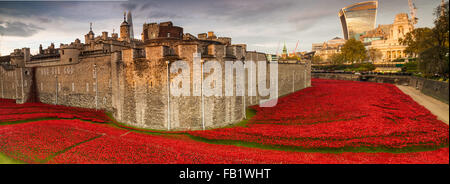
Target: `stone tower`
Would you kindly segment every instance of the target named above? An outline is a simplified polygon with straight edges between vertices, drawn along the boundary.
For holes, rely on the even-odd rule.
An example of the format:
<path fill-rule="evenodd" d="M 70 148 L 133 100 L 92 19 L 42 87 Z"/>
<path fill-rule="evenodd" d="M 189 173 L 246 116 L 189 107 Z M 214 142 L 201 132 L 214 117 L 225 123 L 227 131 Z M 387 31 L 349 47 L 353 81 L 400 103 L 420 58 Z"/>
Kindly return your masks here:
<path fill-rule="evenodd" d="M 284 58 L 288 57 L 288 52 L 287 51 L 286 44 L 284 44 L 282 55 L 283 59 Z"/>
<path fill-rule="evenodd" d="M 92 30 L 92 23 L 90 23 L 90 29 L 89 33 L 85 35 L 85 44 L 90 44 L 94 39 L 95 35 L 93 31 Z"/>
<path fill-rule="evenodd" d="M 124 20 L 120 27 L 120 39 L 124 41 L 130 39 L 130 26 L 126 20 L 126 11 L 124 14 Z"/>
<path fill-rule="evenodd" d="M 413 29 L 414 31 L 414 26 L 409 20 L 408 14 L 404 13 L 401 13 L 396 15 L 394 22 L 392 25 L 390 36 L 391 39 L 396 40 L 403 38 L 407 33 L 412 31 Z"/>
<path fill-rule="evenodd" d="M 131 11 L 129 11 L 127 15 L 127 23 L 128 23 L 130 28 L 129 30 L 130 34 L 130 38 L 134 38 L 134 33 L 133 24 Z"/>
<path fill-rule="evenodd" d="M 42 44 L 40 44 L 39 49 L 39 54 L 44 54 Z"/>

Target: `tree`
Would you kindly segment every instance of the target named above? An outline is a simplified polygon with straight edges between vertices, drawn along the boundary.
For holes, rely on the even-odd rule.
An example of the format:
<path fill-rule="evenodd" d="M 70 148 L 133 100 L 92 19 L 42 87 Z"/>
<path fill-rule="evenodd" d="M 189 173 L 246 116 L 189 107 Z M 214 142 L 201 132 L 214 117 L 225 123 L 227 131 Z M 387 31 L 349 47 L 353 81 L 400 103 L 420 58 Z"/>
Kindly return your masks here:
<path fill-rule="evenodd" d="M 369 59 L 373 62 L 377 61 L 378 59 L 382 57 L 382 55 L 381 51 L 377 50 L 379 49 L 373 48 L 369 48 L 368 53 L 368 55 Z"/>
<path fill-rule="evenodd" d="M 405 63 L 403 67 L 402 68 L 402 72 L 415 73 L 419 72 L 418 71 L 418 63 L 415 61 L 412 61 Z"/>
<path fill-rule="evenodd" d="M 418 58 L 422 62 L 430 62 L 429 64 L 433 66 L 429 68 L 435 68 L 430 71 L 443 77 L 448 78 L 449 76 L 449 3 L 448 1 L 442 6 L 444 7 L 439 6 L 436 8 L 434 14 L 436 18 L 434 22 L 435 26 L 432 30 L 433 34 L 432 34 L 435 41 L 436 41 L 436 45 L 429 50 L 428 49 L 426 54 L 421 54 L 424 55 Z M 436 54 L 432 56 L 435 59 L 430 61 L 431 57 L 426 57 L 431 54 Z"/>
<path fill-rule="evenodd" d="M 360 41 L 355 40 L 357 39 L 352 38 L 348 40 L 347 41 L 343 46 L 341 50 L 344 60 L 352 63 L 357 62 L 361 62 L 365 60 L 367 56 L 366 54 L 366 50 L 363 43 Z"/>
<path fill-rule="evenodd" d="M 322 62 L 323 60 L 320 56 L 316 55 L 312 58 L 312 63 L 313 63 L 317 64 Z"/>
<path fill-rule="evenodd" d="M 444 7 L 438 6 L 435 10 L 434 14 L 436 18 L 434 22 L 435 26 L 432 30 L 433 32 L 433 36 L 436 40 L 438 45 L 441 49 L 445 49 L 445 52 L 441 54 L 445 54 L 448 53 L 449 41 L 449 2 L 447 1 L 444 5 Z"/>
<path fill-rule="evenodd" d="M 296 55 L 292 55 L 294 56 L 290 56 L 286 57 L 286 60 L 292 60 L 301 61 L 301 57 Z"/>
<path fill-rule="evenodd" d="M 443 7 L 440 6 L 436 8 L 434 14 L 436 17 L 434 23 L 435 26 L 432 28 L 418 28 L 407 34 L 404 39 L 399 40 L 401 44 L 407 45 L 406 52 L 410 54 L 418 55 L 418 67 L 419 71 L 423 73 L 427 77 L 433 77 L 437 75 L 441 77 L 448 78 L 449 76 L 449 21 L 448 23 L 449 15 L 449 4 L 447 0 Z"/>
<path fill-rule="evenodd" d="M 330 56 L 330 60 L 332 64 L 337 65 L 343 64 L 345 60 L 343 54 L 335 53 Z"/>
<path fill-rule="evenodd" d="M 353 71 L 372 71 L 376 69 L 375 65 L 372 63 L 359 63 L 357 64 L 352 64 L 351 68 L 352 68 Z"/>
<path fill-rule="evenodd" d="M 400 44 L 408 46 L 405 50 L 406 53 L 413 56 L 416 56 L 428 49 L 432 47 L 433 47 L 434 43 L 433 44 L 434 41 L 432 37 L 432 29 L 426 27 L 424 28 L 419 28 L 415 29 L 412 31 L 407 33 L 403 39 L 399 39 Z"/>
<path fill-rule="evenodd" d="M 445 66 L 443 66 L 445 63 L 439 61 L 439 50 L 433 47 L 433 48 L 428 49 L 420 54 L 419 58 L 419 62 L 418 65 L 421 72 L 427 77 L 432 77 L 436 75 L 437 74 L 441 74 L 445 68 Z"/>

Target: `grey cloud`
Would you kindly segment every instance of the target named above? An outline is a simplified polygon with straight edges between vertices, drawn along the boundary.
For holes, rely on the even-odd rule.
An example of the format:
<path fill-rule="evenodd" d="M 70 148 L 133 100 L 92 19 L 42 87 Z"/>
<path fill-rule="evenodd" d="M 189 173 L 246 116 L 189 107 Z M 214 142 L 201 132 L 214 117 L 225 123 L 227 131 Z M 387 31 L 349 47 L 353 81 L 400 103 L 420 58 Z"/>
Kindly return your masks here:
<path fill-rule="evenodd" d="M 2 34 L 4 36 L 12 36 L 25 37 L 29 37 L 35 34 L 41 30 L 43 30 L 43 28 L 37 26 L 32 24 L 26 24 L 22 22 L 14 21 L 13 22 L 7 21 L 0 21 L 0 34 Z"/>
<path fill-rule="evenodd" d="M 124 2 L 120 4 L 122 8 L 126 9 L 124 10 L 139 11 L 144 11 L 150 8 L 158 6 L 158 4 L 152 1 L 138 0 L 130 0 L 125 2 Z"/>
<path fill-rule="evenodd" d="M 207 14 L 216 18 L 234 23 L 243 24 L 247 24 L 268 23 L 276 21 L 284 21 L 279 19 L 280 18 L 284 17 L 284 13 L 292 8 L 296 3 L 295 1 L 287 0 L 283 1 L 261 0 L 230 0 L 226 1 L 218 1 L 214 4 L 210 4 L 206 7 L 202 7 Z"/>
<path fill-rule="evenodd" d="M 65 7 L 72 6 L 73 6 L 79 3 L 75 2 L 71 2 L 67 1 L 62 2 L 54 1 L 3 1 L 5 2 L 0 1 L 0 14 L 4 14 L 12 16 L 23 17 L 41 16 L 46 15 L 51 15 L 55 12 L 60 13 L 64 13 L 62 12 L 57 12 L 57 10 L 59 10 Z"/>
<path fill-rule="evenodd" d="M 161 11 L 152 11 L 148 13 L 147 16 L 150 17 L 158 19 L 161 18 L 166 18 L 173 19 L 180 18 L 183 16 L 175 14 Z"/>
<path fill-rule="evenodd" d="M 159 6 L 155 3 L 151 1 L 145 1 L 145 3 L 144 3 L 140 6 L 140 10 L 145 10 L 152 7 L 156 7 Z"/>
<path fill-rule="evenodd" d="M 125 2 L 121 4 L 121 8 L 122 7 L 127 10 L 135 10 L 138 6 L 138 4 L 130 2 L 130 1 L 126 2 Z"/>
<path fill-rule="evenodd" d="M 152 18 L 182 18 L 186 19 L 203 18 L 228 21 L 232 22 L 249 23 L 257 23 L 271 18 L 275 18 L 272 13 L 283 13 L 279 10 L 290 8 L 295 4 L 294 0 L 283 1 L 261 0 L 228 0 L 222 1 L 200 0 L 178 1 L 174 0 L 156 1 L 131 0 L 121 4 L 121 8 L 133 11 L 134 13 L 146 16 L 150 16 Z"/>
<path fill-rule="evenodd" d="M 166 18 L 173 19 L 183 17 L 173 12 L 179 12 L 175 10 L 177 10 L 177 6 L 173 7 L 171 7 L 171 3 L 169 2 L 158 2 L 154 1 L 136 0 L 131 0 L 127 1 L 120 4 L 120 8 L 130 11 L 136 16 L 144 17 L 148 18 L 157 19 Z M 167 10 L 172 10 L 170 11 Z"/>
<path fill-rule="evenodd" d="M 51 19 L 47 17 L 36 17 L 36 19 L 40 22 L 44 23 L 48 23 L 52 22 L 52 19 Z"/>
<path fill-rule="evenodd" d="M 334 18 L 337 19 L 337 15 L 335 11 L 327 10 L 321 10 L 317 11 L 311 12 L 302 11 L 295 14 L 289 17 L 288 22 L 289 22 L 295 25 L 296 29 L 296 31 L 303 31 L 307 30 L 311 28 L 321 20 L 325 18 L 329 18 L 335 16 Z"/>

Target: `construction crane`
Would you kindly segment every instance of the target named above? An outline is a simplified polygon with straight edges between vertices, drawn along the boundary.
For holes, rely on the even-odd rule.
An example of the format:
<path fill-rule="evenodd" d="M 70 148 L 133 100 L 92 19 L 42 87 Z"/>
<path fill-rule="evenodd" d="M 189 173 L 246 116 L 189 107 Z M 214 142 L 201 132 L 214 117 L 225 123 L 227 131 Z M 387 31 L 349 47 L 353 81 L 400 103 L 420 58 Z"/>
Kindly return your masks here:
<path fill-rule="evenodd" d="M 296 51 L 298 47 L 299 43 L 299 39 L 296 44 L 296 46 L 294 50 L 293 51 L 293 56 L 297 55 L 296 54 Z"/>
<path fill-rule="evenodd" d="M 418 20 L 417 16 L 416 18 L 416 13 L 417 9 L 415 5 L 412 1 L 413 0 L 408 0 L 409 7 L 410 11 L 411 21 L 413 25 L 417 24 Z"/>
<path fill-rule="evenodd" d="M 277 47 L 276 54 L 277 58 L 279 55 L 278 56 L 279 52 L 280 42 L 279 40 Z"/>

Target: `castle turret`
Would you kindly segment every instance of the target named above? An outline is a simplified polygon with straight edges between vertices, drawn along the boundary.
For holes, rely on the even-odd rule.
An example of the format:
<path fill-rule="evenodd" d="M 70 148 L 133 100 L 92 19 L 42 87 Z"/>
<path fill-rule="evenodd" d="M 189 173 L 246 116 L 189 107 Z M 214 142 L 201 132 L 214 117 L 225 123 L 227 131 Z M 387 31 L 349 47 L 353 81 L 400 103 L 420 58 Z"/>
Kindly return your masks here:
<path fill-rule="evenodd" d="M 173 23 L 169 21 L 170 22 L 163 22 L 159 24 L 155 23 L 145 23 L 143 26 L 142 38 L 144 42 L 145 41 L 155 39 L 167 38 L 176 39 L 183 39 L 183 28 L 177 26 L 173 26 Z"/>
<path fill-rule="evenodd" d="M 95 35 L 93 31 L 92 30 L 92 23 L 90 23 L 90 29 L 89 33 L 85 35 L 85 44 L 90 44 L 94 39 Z"/>
<path fill-rule="evenodd" d="M 25 62 L 29 62 L 31 57 L 30 53 L 30 49 L 28 48 L 24 48 L 20 49 L 15 49 L 13 53 L 10 54 L 11 58 L 11 59 L 10 63 L 19 67 L 23 67 L 25 66 Z"/>
<path fill-rule="evenodd" d="M 31 48 L 22 48 L 22 51 L 24 55 L 24 59 L 23 57 L 24 62 L 29 62 L 31 58 L 30 49 Z"/>
<path fill-rule="evenodd" d="M 126 13 L 124 13 L 124 20 L 120 27 L 120 40 L 125 41 L 130 39 L 130 26 L 126 20 Z"/>
<path fill-rule="evenodd" d="M 102 38 L 103 40 L 107 40 L 108 38 L 108 32 L 104 31 L 103 33 L 102 31 Z"/>
<path fill-rule="evenodd" d="M 40 45 L 39 48 L 39 54 L 44 54 L 43 48 L 41 43 Z"/>
<path fill-rule="evenodd" d="M 78 46 L 74 44 L 72 45 L 70 45 L 62 46 L 61 49 L 60 59 L 61 63 L 72 63 L 77 62 L 79 61 L 80 49 L 76 47 Z"/>
<path fill-rule="evenodd" d="M 213 31 L 209 31 L 207 35 L 209 36 L 206 38 L 211 39 L 217 39 L 217 38 Z"/>

